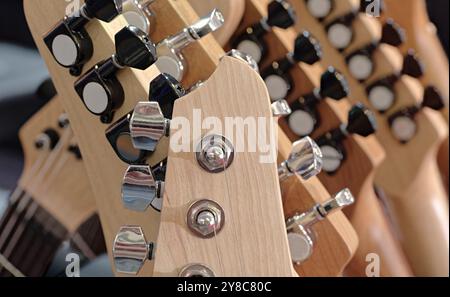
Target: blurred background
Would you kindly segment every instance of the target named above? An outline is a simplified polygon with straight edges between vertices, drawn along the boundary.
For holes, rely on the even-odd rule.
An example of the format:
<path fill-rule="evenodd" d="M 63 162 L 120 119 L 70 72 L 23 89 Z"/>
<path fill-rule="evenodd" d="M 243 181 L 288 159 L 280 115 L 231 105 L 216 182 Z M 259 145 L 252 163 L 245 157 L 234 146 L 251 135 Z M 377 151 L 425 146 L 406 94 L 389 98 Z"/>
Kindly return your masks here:
<path fill-rule="evenodd" d="M 21 0 L 0 0 L 0 7 L 0 218 L 5 208 L 9 192 L 14 188 L 22 170 L 23 158 L 21 147 L 17 136 L 19 129 L 23 123 L 46 103 L 45 99 L 38 96 L 36 92 L 41 83 L 49 76 L 45 65 L 36 49 L 30 33 L 27 26 L 23 11 L 23 5 Z M 449 0 L 428 0 L 429 15 L 438 29 L 439 36 L 448 55 L 449 46 L 448 42 L 449 28 L 448 16 Z M 96 263 L 84 268 L 84 275 L 92 274 L 111 275 L 107 257 L 103 256 Z M 49 274 L 59 275 L 64 264 L 64 257 L 56 260 Z M 98 273 L 97 269 L 102 269 L 102 273 Z M 68 252 L 61 252 L 62 256 Z M 401 0 L 406 2 L 409 0 Z"/>

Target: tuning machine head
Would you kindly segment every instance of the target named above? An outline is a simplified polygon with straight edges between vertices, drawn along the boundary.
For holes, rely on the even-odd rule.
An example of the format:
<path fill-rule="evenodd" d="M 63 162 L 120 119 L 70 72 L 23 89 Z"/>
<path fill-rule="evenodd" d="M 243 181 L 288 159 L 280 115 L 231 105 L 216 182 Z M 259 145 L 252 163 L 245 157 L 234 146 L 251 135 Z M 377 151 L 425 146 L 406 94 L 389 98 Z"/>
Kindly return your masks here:
<path fill-rule="evenodd" d="M 150 5 L 156 0 L 124 0 L 123 7 L 123 16 L 129 24 L 134 26 L 145 32 L 151 34 L 154 28 L 154 24 L 153 26 L 155 16 L 150 7 Z"/>
<path fill-rule="evenodd" d="M 423 76 L 424 72 L 424 65 L 420 59 L 418 57 L 416 53 L 413 49 L 409 49 L 407 53 L 404 58 L 402 73 L 410 76 L 415 78 L 419 78 Z"/>
<path fill-rule="evenodd" d="M 164 182 L 155 178 L 151 168 L 147 165 L 130 165 L 125 173 L 122 184 L 122 200 L 124 207 L 130 210 L 142 212 L 146 211 L 150 205 L 156 210 L 160 212 L 162 204 L 162 198 L 164 191 Z"/>
<path fill-rule="evenodd" d="M 326 133 L 317 139 L 317 143 L 322 151 L 323 157 L 323 171 L 329 174 L 333 174 L 337 172 L 346 158 L 346 153 L 343 142 L 348 136 L 356 134 L 365 137 L 374 134 L 377 128 L 376 119 L 373 113 L 362 104 L 358 103 L 351 108 L 348 114 L 348 119 L 347 124 L 342 124 L 341 126 Z"/>
<path fill-rule="evenodd" d="M 354 21 L 357 13 L 353 11 L 342 16 L 337 18 L 326 25 L 325 28 L 327 35 L 329 41 L 333 47 L 340 51 L 344 50 L 350 45 L 353 40 L 354 36 L 352 25 Z"/>
<path fill-rule="evenodd" d="M 70 68 L 70 73 L 75 76 L 80 76 L 83 65 L 93 56 L 93 45 L 90 37 L 84 27 L 93 17 L 106 22 L 109 22 L 122 12 L 122 0 L 103 0 L 97 1 L 91 0 L 87 0 L 80 10 L 69 16 L 67 16 L 54 27 L 48 34 L 44 36 L 44 41 L 57 63 L 66 68 Z"/>
<path fill-rule="evenodd" d="M 125 226 L 121 227 L 114 240 L 113 245 L 113 251 L 112 251 L 115 268 L 117 272 L 121 273 L 137 275 L 144 264 L 147 260 L 153 260 L 154 244 L 146 241 L 142 228 L 138 226 Z"/>
<path fill-rule="evenodd" d="M 293 263 L 298 265 L 304 262 L 310 258 L 313 252 L 316 239 L 315 233 L 313 227 L 315 224 L 325 219 L 329 215 L 334 212 L 342 209 L 354 203 L 354 198 L 349 189 L 344 189 L 335 195 L 329 200 L 323 204 L 319 204 L 315 206 L 307 212 L 297 214 L 287 219 L 286 224 L 288 235 L 288 239 Z"/>
<path fill-rule="evenodd" d="M 335 4 L 335 0 L 306 0 L 306 7 L 308 11 L 312 16 L 320 21 L 321 21 L 327 17 L 333 11 Z"/>
<path fill-rule="evenodd" d="M 388 121 L 392 132 L 394 137 L 400 142 L 405 144 L 412 140 L 417 132 L 417 124 L 415 120 L 415 116 L 424 108 L 428 107 L 434 110 L 440 110 L 445 107 L 444 99 L 440 93 L 436 88 L 432 86 L 427 86 L 424 91 L 423 103 L 419 106 L 412 106 L 404 108 L 400 110 L 389 116 Z"/>
<path fill-rule="evenodd" d="M 305 180 L 306 180 L 320 173 L 322 166 L 322 153 L 318 145 L 310 137 L 306 137 L 302 139 L 293 143 L 292 151 L 287 160 L 280 165 L 278 169 L 280 180 L 283 181 L 289 177 L 293 175 L 297 175 L 301 176 Z"/>
<path fill-rule="evenodd" d="M 144 70 L 152 65 L 156 60 L 156 48 L 146 34 L 139 29 L 133 26 L 127 26 L 118 32 L 115 36 L 116 48 L 116 52 L 112 57 L 97 64 L 75 83 L 75 89 L 82 100 L 88 111 L 95 115 L 98 115 L 103 123 L 110 123 L 113 117 L 114 111 L 122 106 L 124 99 L 124 91 L 115 74 L 121 69 L 128 67 Z"/>
<path fill-rule="evenodd" d="M 174 101 L 183 96 L 185 92 L 181 84 L 168 74 L 161 74 L 150 83 L 149 99 L 148 106 L 143 102 L 139 103 L 135 109 L 120 119 L 108 128 L 106 132 L 106 137 L 119 158 L 127 164 L 144 164 L 149 154 L 153 153 L 161 134 L 165 135 L 168 128 L 167 124 L 172 115 Z M 150 131 L 151 127 L 155 129 Z M 137 111 L 136 115 L 133 113 Z"/>
<path fill-rule="evenodd" d="M 158 60 L 156 61 L 156 65 L 161 72 L 170 74 L 179 81 L 183 80 L 187 65 L 183 55 L 180 52 L 190 44 L 219 29 L 224 23 L 224 18 L 220 10 L 214 9 L 207 15 L 199 20 L 195 23 L 176 34 L 168 37 L 162 41 L 157 46 Z"/>
<path fill-rule="evenodd" d="M 254 60 L 259 64 L 265 56 L 267 52 L 267 45 L 263 39 L 263 36 L 268 32 L 270 32 L 272 27 L 278 27 L 284 29 L 286 29 L 294 25 L 296 18 L 295 12 L 289 3 L 284 0 L 275 0 L 270 2 L 268 8 L 268 17 L 262 19 L 258 22 L 247 28 L 244 33 L 237 38 L 233 43 L 233 47 L 253 57 Z"/>
<path fill-rule="evenodd" d="M 403 44 L 406 38 L 406 34 L 404 29 L 392 19 L 390 17 L 385 23 L 382 28 L 382 36 L 380 42 L 381 43 L 389 44 L 390 45 L 396 47 L 398 47 Z"/>

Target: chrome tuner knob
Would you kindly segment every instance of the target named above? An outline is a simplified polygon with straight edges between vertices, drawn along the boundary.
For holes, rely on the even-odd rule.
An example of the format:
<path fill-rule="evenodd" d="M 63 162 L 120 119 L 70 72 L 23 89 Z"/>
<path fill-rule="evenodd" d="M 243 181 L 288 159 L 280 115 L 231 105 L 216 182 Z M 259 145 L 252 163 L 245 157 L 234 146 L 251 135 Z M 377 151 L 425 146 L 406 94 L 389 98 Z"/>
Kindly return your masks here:
<path fill-rule="evenodd" d="M 142 228 L 137 226 L 125 226 L 121 227 L 115 238 L 113 245 L 113 259 L 116 272 L 136 275 L 140 271 L 146 260 L 151 260 L 153 257 L 153 253 L 154 247 L 153 243 L 147 243 Z"/>
<path fill-rule="evenodd" d="M 156 150 L 156 147 L 162 137 L 169 135 L 170 121 L 164 117 L 158 102 L 139 102 L 136 106 L 130 120 L 130 132 L 132 141 L 134 148 L 152 152 Z"/>
<path fill-rule="evenodd" d="M 286 220 L 286 229 L 287 227 L 289 245 L 291 252 L 292 261 L 297 265 L 302 263 L 308 259 L 312 255 L 316 238 L 314 231 L 312 228 L 313 225 L 325 219 L 330 214 L 354 203 L 354 197 L 348 189 L 344 189 L 335 195 L 329 200 L 323 204 L 318 204 L 306 212 L 295 215 Z"/>
<path fill-rule="evenodd" d="M 149 165 L 130 165 L 127 170 L 124 176 L 122 186 L 122 202 L 127 209 L 143 212 L 150 206 L 159 211 L 161 210 L 163 191 L 164 193 L 164 182 L 156 180 Z"/>
<path fill-rule="evenodd" d="M 226 56 L 232 57 L 242 61 L 249 65 L 252 69 L 259 73 L 259 68 L 258 64 L 252 56 L 236 49 L 233 49 L 226 53 Z"/>
<path fill-rule="evenodd" d="M 298 141 L 294 142 L 293 146 L 292 151 L 288 159 L 281 164 L 278 169 L 280 181 L 282 181 L 293 175 L 297 174 L 306 180 L 320 173 L 322 168 L 322 153 L 319 147 L 314 140 L 313 141 L 310 137 L 306 137 Z"/>
<path fill-rule="evenodd" d="M 150 5 L 156 0 L 125 0 L 123 4 L 123 16 L 129 24 L 134 26 L 145 32 L 150 34 L 154 28 L 153 22 L 154 23 L 155 14 L 151 11 Z"/>
<path fill-rule="evenodd" d="M 271 103 L 273 104 L 271 105 L 272 109 L 273 116 L 277 117 L 280 116 L 288 116 L 292 111 L 287 101 L 283 99 Z"/>
<path fill-rule="evenodd" d="M 184 29 L 180 32 L 161 41 L 157 46 L 157 53 L 159 58 L 156 62 L 158 69 L 163 73 L 169 74 L 179 81 L 182 81 L 187 65 L 181 51 L 190 44 L 200 39 L 208 34 L 217 30 L 224 24 L 224 18 L 222 14 L 219 10 L 215 9 L 213 11 L 192 25 Z"/>

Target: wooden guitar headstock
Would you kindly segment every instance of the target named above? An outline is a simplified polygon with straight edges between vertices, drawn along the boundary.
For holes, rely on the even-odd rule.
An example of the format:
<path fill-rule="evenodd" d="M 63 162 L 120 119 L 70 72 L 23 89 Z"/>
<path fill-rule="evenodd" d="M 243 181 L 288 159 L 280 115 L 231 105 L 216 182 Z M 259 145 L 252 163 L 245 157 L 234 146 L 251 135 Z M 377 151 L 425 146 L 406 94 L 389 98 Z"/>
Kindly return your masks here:
<path fill-rule="evenodd" d="M 388 121 L 388 117 L 403 107 L 419 105 L 422 101 L 424 90 L 418 81 L 403 74 L 395 85 L 396 103 L 386 114 L 376 113 L 378 127 L 377 138 L 386 152 L 386 160 L 379 166 L 375 176 L 375 184 L 386 192 L 391 210 L 395 209 L 392 213 L 400 227 L 402 239 L 408 258 L 411 262 L 415 273 L 421 275 L 437 275 L 448 274 L 448 265 L 442 265 L 448 258 L 448 253 L 444 251 L 448 245 L 448 230 L 444 226 L 448 225 L 448 203 L 439 180 L 436 163 L 431 161 L 435 158 L 437 148 L 446 137 L 448 129 L 442 119 L 433 111 L 423 108 L 415 118 L 417 131 L 412 140 L 405 145 L 395 139 Z M 372 59 L 375 69 L 370 78 L 362 84 L 351 76 L 344 56 L 330 45 L 323 26 L 305 10 L 303 1 L 293 1 L 298 6 L 300 27 L 309 29 L 321 43 L 324 50 L 323 63 L 332 64 L 346 76 L 352 91 L 348 98 L 352 103 L 361 102 L 368 107 L 372 107 L 368 99 L 365 87 L 372 82 L 401 69 L 402 53 L 396 48 L 385 43 L 375 50 Z M 430 245 L 427 236 L 431 230 L 425 231 L 423 225 L 418 222 L 419 208 L 422 216 L 429 211 L 428 216 L 437 219 L 426 225 L 439 232 L 433 232 L 434 242 L 440 242 L 440 245 Z M 355 36 L 352 43 L 357 43 L 361 36 Z M 412 230 L 415 230 L 415 240 L 412 239 Z M 418 259 L 428 259 L 426 264 Z M 417 238 L 421 238 L 421 244 L 417 244 Z M 437 212 L 431 210 L 431 204 Z M 420 196 L 417 187 L 421 188 Z"/>

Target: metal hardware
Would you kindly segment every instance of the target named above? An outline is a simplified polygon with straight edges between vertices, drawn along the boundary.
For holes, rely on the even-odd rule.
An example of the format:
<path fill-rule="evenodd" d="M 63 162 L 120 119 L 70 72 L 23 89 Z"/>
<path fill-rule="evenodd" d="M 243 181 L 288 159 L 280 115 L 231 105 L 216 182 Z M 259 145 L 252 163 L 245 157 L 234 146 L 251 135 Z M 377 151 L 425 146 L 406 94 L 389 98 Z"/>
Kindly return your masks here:
<path fill-rule="evenodd" d="M 234 148 L 230 141 L 223 136 L 214 134 L 203 137 L 198 146 L 196 156 L 198 162 L 202 168 L 211 173 L 218 173 L 222 172 L 228 168 L 232 163 L 234 159 Z"/>
<path fill-rule="evenodd" d="M 212 237 L 216 235 L 220 232 L 224 225 L 225 221 L 225 215 L 224 211 L 221 206 L 217 203 L 211 200 L 200 200 L 191 205 L 188 211 L 187 216 L 187 224 L 190 230 L 195 234 L 202 238 L 208 238 Z"/>
<path fill-rule="evenodd" d="M 286 116 L 290 114 L 291 114 L 292 111 L 287 101 L 283 99 L 281 100 L 279 100 L 272 103 L 272 110 L 273 116 L 277 116 L 275 117 L 282 116 Z"/>
<path fill-rule="evenodd" d="M 146 260 L 152 260 L 154 251 L 154 243 L 147 243 L 142 228 L 137 226 L 125 226 L 120 228 L 120 230 L 116 236 L 113 245 L 113 258 L 116 271 L 120 273 L 132 274 L 136 275 L 139 272 Z"/>
<path fill-rule="evenodd" d="M 122 186 L 122 202 L 127 209 L 143 212 L 151 205 L 158 210 L 161 210 L 157 208 L 161 203 L 157 199 L 162 199 L 164 188 L 164 182 L 156 180 L 149 165 L 130 165 L 128 168 L 124 176 Z"/>
<path fill-rule="evenodd" d="M 288 159 L 281 164 L 278 169 L 279 177 L 281 182 L 293 175 L 296 174 L 300 176 L 306 180 L 320 173 L 322 166 L 322 153 L 316 142 L 309 137 L 307 137 L 295 142 L 293 145 L 292 151 Z"/>
<path fill-rule="evenodd" d="M 335 195 L 329 200 L 322 204 L 318 204 L 308 211 L 300 214 L 297 214 L 290 218 L 286 222 L 286 226 L 288 234 L 289 245 L 291 250 L 291 254 L 293 262 L 298 265 L 307 260 L 312 254 L 315 241 L 315 235 L 312 229 L 313 225 L 325 219 L 330 214 L 354 203 L 354 198 L 349 189 L 344 189 Z"/>
<path fill-rule="evenodd" d="M 130 120 L 130 125 L 129 125 L 131 137 L 134 148 L 152 152 L 156 150 L 156 147 L 160 140 L 164 136 L 168 136 L 170 131 L 170 121 L 164 117 L 158 102 L 139 102 L 136 106 Z"/>
<path fill-rule="evenodd" d="M 215 277 L 215 275 L 213 271 L 208 267 L 202 264 L 189 264 L 183 268 L 179 274 L 179 277 Z"/>
<path fill-rule="evenodd" d="M 180 52 L 190 44 L 200 39 L 206 35 L 219 29 L 224 24 L 224 18 L 222 14 L 219 10 L 215 9 L 213 11 L 192 25 L 184 29 L 180 32 L 161 41 L 157 46 L 157 53 L 159 58 L 156 62 L 158 69 L 163 73 L 167 73 L 171 75 L 180 82 L 182 80 L 187 67 L 184 57 Z"/>
<path fill-rule="evenodd" d="M 249 65 L 253 70 L 259 73 L 259 68 L 258 64 L 252 56 L 236 49 L 232 49 L 226 53 L 226 56 L 232 57 L 242 61 Z"/>
<path fill-rule="evenodd" d="M 126 0 L 123 4 L 123 12 L 122 14 L 129 24 L 134 26 L 149 34 L 153 32 L 154 26 L 153 26 L 155 15 L 149 6 L 156 0 Z"/>

